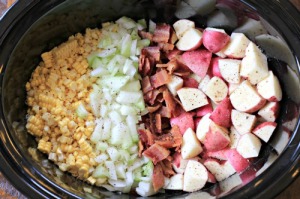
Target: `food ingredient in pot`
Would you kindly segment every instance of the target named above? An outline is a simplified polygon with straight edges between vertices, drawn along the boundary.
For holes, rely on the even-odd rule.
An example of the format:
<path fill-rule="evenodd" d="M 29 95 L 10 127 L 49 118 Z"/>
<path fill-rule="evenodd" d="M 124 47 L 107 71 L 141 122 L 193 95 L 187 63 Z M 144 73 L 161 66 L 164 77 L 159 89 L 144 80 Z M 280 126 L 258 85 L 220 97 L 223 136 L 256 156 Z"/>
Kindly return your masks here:
<path fill-rule="evenodd" d="M 138 156 L 138 135 L 137 131 L 141 114 L 145 114 L 145 107 L 137 71 L 139 54 L 141 49 L 149 44 L 149 41 L 138 36 L 138 30 L 144 28 L 144 19 L 137 23 L 127 17 L 122 17 L 114 23 L 108 23 L 102 24 L 102 29 L 86 29 L 85 36 L 79 33 L 70 37 L 68 41 L 49 51 L 42 54 L 42 61 L 32 74 L 30 81 L 26 84 L 27 94 L 28 113 L 27 128 L 28 132 L 35 136 L 38 143 L 37 149 L 47 154 L 49 159 L 55 162 L 62 171 L 68 171 L 78 178 L 113 191 L 121 191 L 127 193 L 138 186 L 139 181 L 145 186 L 151 183 L 153 168 L 152 162 L 144 156 Z"/>
<path fill-rule="evenodd" d="M 268 142 L 276 127 L 276 114 L 273 110 L 265 108 L 271 103 L 278 104 L 282 97 L 282 91 L 277 77 L 269 70 L 266 57 L 259 48 L 242 33 L 233 33 L 229 36 L 224 29 L 208 27 L 204 29 L 197 28 L 194 22 L 186 19 L 179 20 L 172 25 L 150 21 L 151 25 L 147 31 L 146 20 L 135 21 L 126 17 L 122 17 L 116 21 L 102 24 L 102 29 L 87 29 L 85 35 L 79 34 L 70 37 L 68 41 L 41 55 L 43 60 L 35 70 L 26 86 L 27 94 L 28 114 L 27 131 L 36 137 L 38 144 L 37 149 L 47 154 L 49 159 L 55 162 L 61 170 L 66 171 L 91 184 L 104 187 L 109 190 L 127 193 L 133 190 L 140 195 L 147 196 L 152 195 L 163 189 L 180 190 L 190 192 L 202 189 L 205 185 L 223 180 L 236 173 L 242 173 L 251 163 L 250 159 L 258 157 L 263 142 Z M 272 114 L 272 122 L 265 118 Z"/>

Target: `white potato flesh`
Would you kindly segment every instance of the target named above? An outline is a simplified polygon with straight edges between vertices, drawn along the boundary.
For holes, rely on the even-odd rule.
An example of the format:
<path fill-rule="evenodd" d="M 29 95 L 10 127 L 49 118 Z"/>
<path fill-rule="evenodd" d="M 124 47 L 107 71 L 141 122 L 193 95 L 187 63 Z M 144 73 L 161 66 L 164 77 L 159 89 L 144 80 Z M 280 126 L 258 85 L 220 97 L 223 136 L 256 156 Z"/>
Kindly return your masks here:
<path fill-rule="evenodd" d="M 204 187 L 208 179 L 208 172 L 204 165 L 203 166 L 200 162 L 193 160 L 189 160 L 184 175 L 184 179 L 183 190 L 189 192 L 193 192 L 199 190 Z"/>
<path fill-rule="evenodd" d="M 228 87 L 224 81 L 220 78 L 216 76 L 212 78 L 211 78 L 207 85 L 206 84 L 205 94 L 212 100 L 217 103 L 221 101 L 227 96 L 228 92 Z"/>
<path fill-rule="evenodd" d="M 183 181 L 184 175 L 182 174 L 176 174 L 171 177 L 170 178 L 168 184 L 164 187 L 165 189 L 174 190 L 182 190 L 183 188 Z"/>
<path fill-rule="evenodd" d="M 183 51 L 187 51 L 195 49 L 199 47 L 202 43 L 202 33 L 200 30 L 193 28 L 191 28 L 186 31 L 176 44 L 176 46 L 179 50 Z"/>
<path fill-rule="evenodd" d="M 245 57 L 246 49 L 250 41 L 243 33 L 232 33 L 231 36 L 230 41 L 227 46 L 226 46 L 222 49 L 222 53 L 223 51 L 225 55 L 231 58 L 243 58 Z"/>
<path fill-rule="evenodd" d="M 176 33 L 176 37 L 177 36 L 179 40 L 187 30 L 191 28 L 195 28 L 195 23 L 192 21 L 185 19 L 181 19 L 177 21 L 173 24 L 173 27 Z"/>
<path fill-rule="evenodd" d="M 186 111 L 190 111 L 197 108 L 201 107 L 208 104 L 208 101 L 206 95 L 200 90 L 201 89 L 184 87 L 178 90 L 177 89 L 177 93 L 184 109 Z"/>
<path fill-rule="evenodd" d="M 268 67 L 267 58 L 256 45 L 252 42 L 250 42 L 246 50 L 246 55 L 242 60 L 240 74 L 243 77 L 247 78 L 252 85 L 255 85 L 261 81 L 268 76 Z"/>
<path fill-rule="evenodd" d="M 231 59 L 220 59 L 219 62 L 219 66 L 220 72 L 223 78 L 229 83 L 238 84 L 240 81 L 240 72 L 241 60 Z"/>
<path fill-rule="evenodd" d="M 246 113 L 238 111 L 233 109 L 231 113 L 231 117 L 232 123 L 235 128 L 241 135 L 246 133 L 250 133 L 252 130 L 256 122 L 256 116 L 251 114 Z"/>
<path fill-rule="evenodd" d="M 256 111 L 260 109 L 265 103 L 265 99 L 264 99 L 260 96 L 256 90 L 250 83 L 247 79 L 240 84 L 238 88 L 237 88 L 231 93 L 230 98 L 232 104 L 235 109 L 242 112 L 247 112 L 251 113 Z"/>
<path fill-rule="evenodd" d="M 192 158 L 200 154 L 203 150 L 199 141 L 196 136 L 195 132 L 190 128 L 188 128 L 185 132 L 183 136 L 181 148 L 181 154 L 183 159 L 187 159 Z"/>
<path fill-rule="evenodd" d="M 227 161 L 225 163 L 221 164 L 217 161 L 212 159 L 205 161 L 204 164 L 209 171 L 214 175 L 217 181 L 222 181 L 235 173 L 235 170 L 231 164 Z"/>
<path fill-rule="evenodd" d="M 207 114 L 201 118 L 201 119 L 198 124 L 196 131 L 197 138 L 202 142 L 204 141 L 205 137 L 209 130 L 210 126 L 210 124 L 212 121 L 210 118 L 211 113 L 209 113 Z"/>
<path fill-rule="evenodd" d="M 176 96 L 177 94 L 177 89 L 178 91 L 181 87 L 182 89 L 183 84 L 183 80 L 182 78 L 175 75 L 172 75 L 171 80 L 167 85 L 167 86 L 169 90 L 172 94 L 172 95 Z"/>
<path fill-rule="evenodd" d="M 250 158 L 257 157 L 259 154 L 261 146 L 262 145 L 260 140 L 255 135 L 251 133 L 247 133 L 242 136 L 239 141 L 236 150 L 245 158 Z"/>
<path fill-rule="evenodd" d="M 268 77 L 264 79 L 257 84 L 257 89 L 259 94 L 264 98 L 270 101 L 281 101 L 282 97 L 282 91 L 278 78 L 274 75 L 272 71 L 269 71 L 269 73 Z"/>

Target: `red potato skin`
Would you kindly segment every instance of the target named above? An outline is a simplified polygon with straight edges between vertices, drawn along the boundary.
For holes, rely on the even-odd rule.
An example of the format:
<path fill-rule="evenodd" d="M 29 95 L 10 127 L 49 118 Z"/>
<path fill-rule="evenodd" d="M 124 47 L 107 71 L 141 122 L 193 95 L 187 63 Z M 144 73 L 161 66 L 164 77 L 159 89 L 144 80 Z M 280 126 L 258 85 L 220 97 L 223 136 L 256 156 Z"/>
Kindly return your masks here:
<path fill-rule="evenodd" d="M 252 131 L 254 135 L 255 134 L 256 136 L 257 131 L 259 131 L 266 127 L 270 126 L 274 128 L 271 133 L 273 133 L 276 127 L 277 127 L 277 123 L 275 122 L 264 122 L 260 124 Z M 269 129 L 267 130 L 269 131 Z M 271 132 L 267 132 L 269 133 Z"/>
<path fill-rule="evenodd" d="M 182 158 L 181 154 L 179 152 L 175 152 L 173 156 L 173 163 L 178 169 L 180 167 L 180 163 Z"/>
<path fill-rule="evenodd" d="M 197 127 L 199 123 L 202 118 L 203 117 L 195 117 L 194 120 L 195 127 Z"/>
<path fill-rule="evenodd" d="M 223 193 L 223 191 L 222 191 L 220 186 L 218 182 L 217 184 L 216 184 L 211 187 L 210 186 L 210 191 L 211 195 L 215 196 L 219 195 Z"/>
<path fill-rule="evenodd" d="M 209 118 L 217 124 L 224 127 L 229 128 L 231 125 L 231 112 L 233 107 L 232 106 L 229 97 L 225 97 L 227 98 L 224 98 L 211 114 Z"/>
<path fill-rule="evenodd" d="M 211 124 L 208 132 L 205 137 L 204 141 L 203 142 L 204 146 L 208 152 L 211 151 L 217 151 L 221 150 L 225 148 L 230 144 L 230 141 L 229 136 L 227 140 L 224 136 L 228 136 L 228 130 L 222 127 L 217 127 L 214 123 L 214 125 Z"/>
<path fill-rule="evenodd" d="M 211 72 L 212 76 L 216 76 L 221 78 L 222 80 L 223 78 L 220 72 L 219 65 L 219 60 L 222 58 L 218 57 L 213 57 L 215 58 L 212 58 L 210 65 Z"/>
<path fill-rule="evenodd" d="M 194 78 L 188 77 L 186 78 L 184 78 L 183 83 L 183 87 L 196 88 L 198 88 L 199 84 Z"/>
<path fill-rule="evenodd" d="M 274 96 L 273 96 L 268 99 L 266 100 L 273 102 L 278 102 L 278 99 Z"/>
<path fill-rule="evenodd" d="M 262 98 L 261 97 L 261 101 L 255 106 L 245 111 L 245 112 L 249 113 L 253 113 L 259 110 L 266 104 L 267 100 L 266 100 Z"/>
<path fill-rule="evenodd" d="M 260 124 L 252 131 L 254 132 L 258 130 L 260 130 L 265 127 L 268 126 L 272 126 L 276 128 L 277 124 L 276 122 L 264 122 Z"/>
<path fill-rule="evenodd" d="M 177 125 L 179 127 L 180 131 L 181 134 L 183 135 L 188 128 L 195 130 L 195 127 L 193 117 L 194 114 L 190 112 L 182 112 L 179 116 L 171 118 L 170 121 L 171 126 Z"/>
<path fill-rule="evenodd" d="M 253 180 L 256 176 L 256 174 L 257 170 L 254 168 L 250 168 L 246 170 L 240 174 L 240 177 L 244 186 L 246 184 Z"/>
<path fill-rule="evenodd" d="M 217 182 L 215 177 L 212 173 L 207 170 L 208 174 L 208 178 L 207 182 L 212 183 L 216 183 Z"/>
<path fill-rule="evenodd" d="M 196 50 L 202 45 L 203 41 L 203 39 L 201 38 L 196 45 L 192 48 L 186 51 L 192 51 Z"/>
<path fill-rule="evenodd" d="M 222 49 L 227 45 L 230 40 L 230 36 L 225 33 L 224 33 L 217 31 L 205 29 L 203 32 L 203 44 L 210 52 L 215 53 L 219 52 Z"/>
<path fill-rule="evenodd" d="M 207 101 L 210 102 L 206 105 L 201 107 L 196 110 L 196 116 L 198 117 L 202 117 L 207 114 L 210 113 L 214 112 L 213 111 L 213 108 L 210 100 Z"/>
<path fill-rule="evenodd" d="M 181 57 L 182 60 L 189 69 L 202 78 L 207 74 L 208 68 L 209 68 L 212 56 L 212 53 L 205 49 L 201 49 L 199 50 L 184 52 Z"/>
<path fill-rule="evenodd" d="M 218 151 L 214 151 L 206 152 L 206 156 L 210 158 L 215 158 L 221 160 L 227 160 L 226 151 L 230 149 L 225 148 L 227 149 L 220 150 Z"/>
<path fill-rule="evenodd" d="M 224 153 L 226 157 L 229 162 L 233 167 L 236 171 L 238 173 L 240 173 L 246 169 L 249 165 L 250 164 L 249 161 L 241 156 L 236 149 L 229 149 L 224 152 Z"/>
<path fill-rule="evenodd" d="M 210 152 L 206 152 L 206 156 L 210 157 L 211 158 L 215 158 L 221 160 L 227 160 L 233 167 L 236 171 L 238 173 L 240 173 L 246 169 L 250 164 L 249 160 L 244 158 L 236 151 L 238 150 L 234 149 L 227 148 L 222 150 Z"/>
<path fill-rule="evenodd" d="M 275 112 L 274 113 L 274 117 L 276 121 L 277 116 L 278 118 L 280 107 L 279 102 L 275 102 L 277 103 L 271 108 L 271 111 Z"/>
<path fill-rule="evenodd" d="M 177 55 L 175 58 L 178 64 L 180 70 L 183 71 L 188 71 L 192 72 L 190 68 L 188 67 L 183 59 L 183 55 Z"/>

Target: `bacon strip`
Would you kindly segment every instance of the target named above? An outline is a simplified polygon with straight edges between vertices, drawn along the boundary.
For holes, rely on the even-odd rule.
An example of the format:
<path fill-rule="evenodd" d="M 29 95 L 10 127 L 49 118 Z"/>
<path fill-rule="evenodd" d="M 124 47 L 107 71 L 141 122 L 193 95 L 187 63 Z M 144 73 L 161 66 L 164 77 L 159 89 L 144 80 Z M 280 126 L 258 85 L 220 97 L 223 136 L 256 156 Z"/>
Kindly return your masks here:
<path fill-rule="evenodd" d="M 170 60 L 171 60 L 182 54 L 183 52 L 179 50 L 176 48 L 174 48 L 174 49 L 165 53 L 165 54 L 169 61 Z"/>
<path fill-rule="evenodd" d="M 167 71 L 163 69 L 161 70 L 155 74 L 150 77 L 151 84 L 155 87 L 153 88 L 157 88 L 170 82 L 171 78 L 171 75 L 166 72 Z"/>
<path fill-rule="evenodd" d="M 158 97 L 161 93 L 162 92 L 157 89 L 153 89 L 155 90 L 150 91 L 144 95 L 144 100 L 148 103 L 152 105 L 153 105 L 157 102 L 159 102 L 159 100 L 157 100 Z"/>
<path fill-rule="evenodd" d="M 167 43 L 158 43 L 158 45 L 162 51 L 166 52 L 167 51 L 173 50 L 175 46 L 173 44 Z"/>
<path fill-rule="evenodd" d="M 180 67 L 179 66 L 176 59 L 173 59 L 168 62 L 169 63 L 163 64 L 156 64 L 156 67 L 159 68 L 167 68 L 167 69 L 169 73 L 169 74 L 173 74 L 175 70 L 176 70 Z"/>
<path fill-rule="evenodd" d="M 174 175 L 175 173 L 172 167 L 172 165 L 171 160 L 173 159 L 170 160 L 166 159 L 164 160 L 159 163 L 161 166 L 162 167 L 164 176 L 168 177 L 168 178 Z M 170 155 L 169 157 L 171 157 Z"/>
<path fill-rule="evenodd" d="M 191 73 L 190 71 L 174 71 L 174 73 L 173 74 L 184 78 L 188 77 Z"/>
<path fill-rule="evenodd" d="M 140 30 L 139 29 L 138 34 L 142 39 L 149 39 L 151 42 L 153 39 L 153 34 L 149 33 L 151 32 L 146 32 L 142 30 Z"/>
<path fill-rule="evenodd" d="M 162 104 L 156 104 L 158 105 L 151 106 L 147 106 L 147 111 L 148 109 L 149 113 L 153 113 L 157 111 L 157 110 L 161 108 Z"/>
<path fill-rule="evenodd" d="M 142 80 L 141 82 L 142 88 L 143 93 L 147 93 L 152 90 L 153 90 L 153 88 L 151 84 L 149 76 L 145 76 Z"/>
<path fill-rule="evenodd" d="M 143 152 L 143 156 L 144 155 L 150 159 L 151 159 L 154 165 L 155 165 L 159 162 L 165 159 L 170 155 L 170 151 L 164 147 L 163 147 L 156 143 L 155 143 L 152 145 L 147 149 Z"/>
<path fill-rule="evenodd" d="M 166 148 L 170 148 L 179 147 L 182 143 L 182 136 L 180 132 L 180 130 L 178 126 L 173 126 L 170 132 L 166 134 L 164 134 L 160 136 L 155 139 L 155 143 L 156 143 Z"/>
<path fill-rule="evenodd" d="M 162 106 L 158 111 L 159 114 L 163 117 L 167 118 L 171 118 L 171 113 L 169 109 L 165 106 Z"/>
<path fill-rule="evenodd" d="M 147 129 L 139 129 L 138 131 L 140 139 L 144 143 L 148 146 L 150 146 L 154 144 L 154 135 Z"/>
<path fill-rule="evenodd" d="M 155 124 L 156 132 L 158 133 L 162 133 L 162 124 L 161 115 L 159 114 L 155 114 Z"/>
<path fill-rule="evenodd" d="M 163 93 L 163 97 L 165 101 L 167 109 L 168 109 L 172 116 L 176 115 L 174 114 L 176 109 L 176 103 L 173 96 L 169 90 L 167 88 Z"/>
<path fill-rule="evenodd" d="M 170 37 L 168 43 L 173 44 L 175 44 L 178 39 L 178 38 L 174 29 L 171 29 Z"/>
<path fill-rule="evenodd" d="M 138 144 L 138 153 L 139 157 L 142 157 L 142 152 L 144 149 L 144 147 L 141 139 L 140 141 L 139 139 Z"/>
<path fill-rule="evenodd" d="M 142 50 L 140 57 L 139 58 L 139 62 L 138 69 L 139 73 L 142 73 L 143 71 L 144 66 L 146 57 L 145 52 L 144 54 Z"/>
<path fill-rule="evenodd" d="M 159 164 L 158 164 L 154 166 L 153 175 L 152 174 L 153 183 L 153 187 L 155 192 L 156 192 L 164 186 L 164 178 L 163 169 L 161 165 Z"/>
<path fill-rule="evenodd" d="M 149 114 L 149 118 L 150 116 L 149 121 L 150 123 L 149 128 L 152 133 L 157 133 L 156 127 L 155 124 L 156 123 L 155 118 L 155 114 Z"/>
<path fill-rule="evenodd" d="M 169 72 L 169 74 L 173 74 L 175 70 L 177 70 L 179 67 L 178 63 L 176 59 L 173 59 L 167 63 L 168 67 L 167 65 L 167 69 Z"/>
<path fill-rule="evenodd" d="M 154 29 L 153 41 L 159 43 L 161 42 L 166 43 L 169 41 L 171 30 L 171 26 L 166 24 L 157 24 L 156 27 L 155 31 Z"/>
<path fill-rule="evenodd" d="M 146 57 L 145 60 L 143 70 L 143 74 L 144 76 L 149 75 L 150 75 L 152 67 L 151 64 L 152 64 L 149 58 Z"/>
<path fill-rule="evenodd" d="M 157 46 L 151 46 L 147 47 L 144 47 L 142 50 L 142 54 L 145 53 L 146 53 L 146 56 L 149 57 L 154 58 L 155 61 L 159 62 L 161 57 L 160 48 Z"/>

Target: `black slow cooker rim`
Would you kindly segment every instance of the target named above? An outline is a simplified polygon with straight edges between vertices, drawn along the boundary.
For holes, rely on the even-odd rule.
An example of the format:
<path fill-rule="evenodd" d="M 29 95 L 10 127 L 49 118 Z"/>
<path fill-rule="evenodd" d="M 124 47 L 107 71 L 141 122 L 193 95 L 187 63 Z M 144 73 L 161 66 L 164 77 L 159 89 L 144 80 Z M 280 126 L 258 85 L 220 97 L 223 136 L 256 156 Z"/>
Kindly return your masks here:
<path fill-rule="evenodd" d="M 0 129 L 2 132 L 0 142 L 0 169 L 4 176 L 19 190 L 25 195 L 31 198 L 60 198 L 62 195 L 67 197 L 80 198 L 46 179 L 42 174 L 34 175 L 30 174 L 29 166 L 27 161 L 23 159 L 16 144 L 7 130 L 7 123 L 3 114 L 2 103 L 0 113 L 1 118 Z M 223 196 L 226 198 L 252 198 L 271 198 L 279 193 L 291 183 L 300 173 L 296 171 L 300 168 L 300 145 L 299 118 L 296 127 L 288 146 L 272 166 L 268 167 L 268 172 L 262 173 L 260 177 L 253 180 L 246 185 L 240 188 L 238 192 L 231 193 Z M 267 8 L 271 11 L 276 12 L 280 21 L 277 26 L 280 30 L 289 29 L 288 34 L 294 38 L 300 39 L 300 26 L 295 22 L 299 22 L 299 13 L 290 2 L 284 1 L 279 3 L 275 0 L 268 0 L 262 2 L 258 0 L 250 0 L 246 2 L 243 0 L 241 1 L 257 10 L 263 10 L 269 5 L 275 5 Z M 14 24 L 33 7 L 43 2 L 39 0 L 29 0 L 27 1 L 17 1 L 11 9 L 5 15 L 0 21 L 0 35 L 0 47 Z M 52 0 L 49 4 L 53 5 L 47 9 L 50 10 L 54 6 L 66 1 L 64 0 Z M 293 49 L 297 49 L 297 44 L 291 42 L 290 45 Z M 294 52 L 296 57 L 300 59 L 300 50 Z M 282 22 L 283 18 L 290 23 L 288 25 Z M 1 74 L 1 86 L 2 82 L 3 73 Z M 278 13 L 279 8 L 284 11 Z"/>

